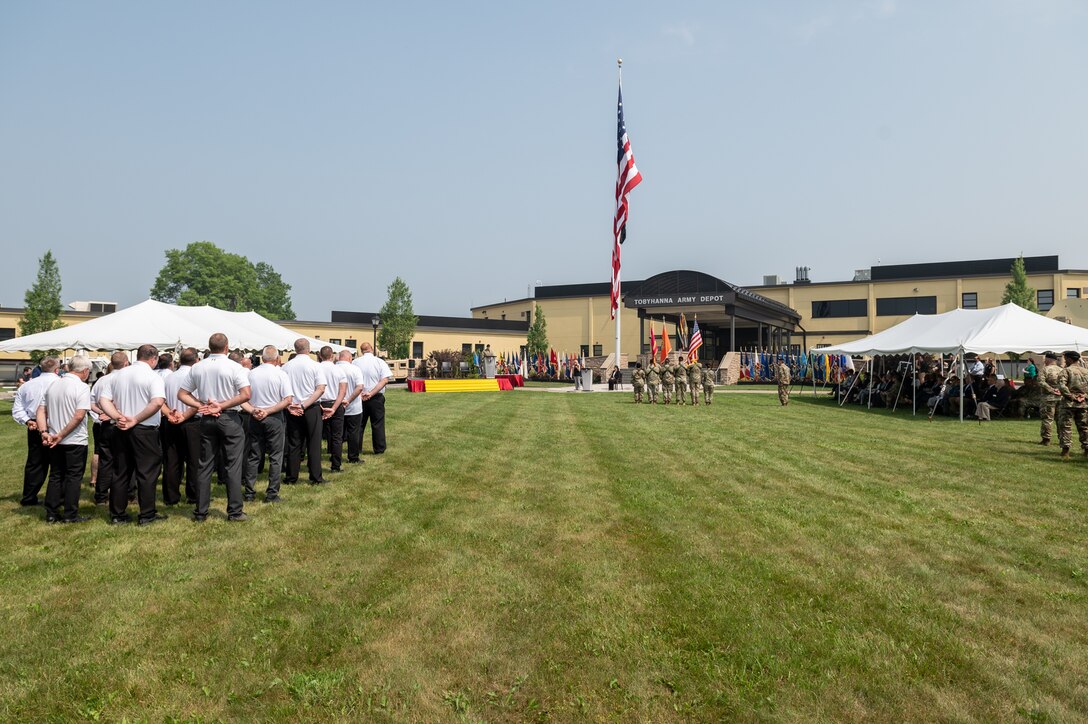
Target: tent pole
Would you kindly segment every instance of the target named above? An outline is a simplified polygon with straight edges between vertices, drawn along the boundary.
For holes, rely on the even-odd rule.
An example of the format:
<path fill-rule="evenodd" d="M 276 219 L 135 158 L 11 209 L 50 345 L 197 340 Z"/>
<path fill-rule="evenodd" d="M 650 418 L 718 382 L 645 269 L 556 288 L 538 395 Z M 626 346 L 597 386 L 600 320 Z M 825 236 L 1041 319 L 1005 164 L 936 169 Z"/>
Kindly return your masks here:
<path fill-rule="evenodd" d="M 867 399 L 867 409 L 871 409 L 872 380 L 874 375 L 875 365 L 875 357 L 870 358 L 869 393 Z"/>
<path fill-rule="evenodd" d="M 855 376 L 851 383 L 851 384 L 847 391 L 846 395 L 842 396 L 839 405 L 841 407 L 849 396 L 857 382 L 858 376 L 856 373 Z"/>
<path fill-rule="evenodd" d="M 958 368 L 960 372 L 959 376 L 960 380 L 960 407 L 959 416 L 961 424 L 964 420 L 964 384 L 965 368 L 963 356 L 964 352 L 962 346 L 959 352 Z"/>
<path fill-rule="evenodd" d="M 912 408 L 913 406 L 912 415 L 916 417 L 917 409 L 917 392 L 918 386 L 917 382 L 916 361 L 916 353 L 912 350 L 911 364 L 912 376 Z"/>

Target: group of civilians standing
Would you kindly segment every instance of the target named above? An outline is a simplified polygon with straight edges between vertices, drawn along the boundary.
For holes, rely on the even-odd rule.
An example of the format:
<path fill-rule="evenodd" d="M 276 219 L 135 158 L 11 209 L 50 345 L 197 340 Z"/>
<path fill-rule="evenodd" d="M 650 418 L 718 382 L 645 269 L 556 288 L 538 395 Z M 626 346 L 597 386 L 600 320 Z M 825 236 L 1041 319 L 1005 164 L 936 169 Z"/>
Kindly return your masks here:
<path fill-rule="evenodd" d="M 128 503 L 138 501 L 138 525 L 148 525 L 167 518 L 156 507 L 157 482 L 161 470 L 163 502 L 169 506 L 180 504 L 183 478 L 186 502 L 195 505 L 192 520 L 203 523 L 209 513 L 212 473 L 227 487 L 227 521 L 245 521 L 244 503 L 256 499 L 255 481 L 267 457 L 268 483 L 264 499 L 268 503 L 281 502 L 280 485 L 297 483 L 304 455 L 311 485 L 328 482 L 322 471 L 322 440 L 327 440 L 331 472 L 340 472 L 345 440 L 348 463 L 360 463 L 364 428 L 369 421 L 374 455 L 385 453 L 384 388 L 393 378 L 387 363 L 374 355 L 370 343 L 362 343 L 358 360 L 345 350 L 336 355 L 330 346 L 323 347 L 314 361 L 307 338 L 296 340 L 290 360 L 281 365 L 279 349 L 269 345 L 251 359 L 229 349 L 226 335 L 212 334 L 203 360 L 195 348 L 181 349 L 176 370 L 170 355 L 161 355 L 153 345 L 141 345 L 132 364 L 126 351 L 114 352 L 107 373 L 88 386 L 91 364 L 87 357 L 77 355 L 69 361 L 66 373 L 58 377 L 58 359 L 48 356 L 40 362 L 40 374 L 18 387 L 12 413 L 15 420 L 28 428 L 22 506 L 39 505 L 38 493 L 48 478 L 44 504 L 47 522 L 77 523 L 89 520 L 77 510 L 88 453 L 88 422 L 93 422 L 94 453 L 98 460 L 94 497 L 96 505 L 108 504 L 110 524 L 129 524 Z"/>

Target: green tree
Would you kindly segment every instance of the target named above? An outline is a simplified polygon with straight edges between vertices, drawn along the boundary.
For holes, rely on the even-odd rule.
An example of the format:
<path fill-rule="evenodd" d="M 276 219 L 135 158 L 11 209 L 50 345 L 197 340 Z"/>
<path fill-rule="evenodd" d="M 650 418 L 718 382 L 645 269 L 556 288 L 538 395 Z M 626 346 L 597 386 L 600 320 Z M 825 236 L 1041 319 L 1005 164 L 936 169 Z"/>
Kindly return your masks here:
<path fill-rule="evenodd" d="M 150 292 L 151 299 L 186 306 L 208 305 L 221 309 L 240 312 L 255 311 L 269 319 L 295 319 L 290 298 L 290 287 L 270 265 L 263 262 L 253 264 L 244 256 L 224 251 L 210 241 L 191 242 L 184 250 L 172 249 L 165 251 L 166 263 L 160 271 Z"/>
<path fill-rule="evenodd" d="M 64 326 L 60 319 L 62 310 L 61 293 L 61 280 L 59 268 L 50 250 L 39 259 L 39 268 L 36 280 L 32 287 L 26 291 L 24 299 L 24 313 L 19 322 L 20 336 L 28 335 L 60 328 Z"/>
<path fill-rule="evenodd" d="M 413 309 L 412 295 L 406 282 L 398 276 L 387 288 L 388 299 L 379 312 L 381 328 L 378 337 L 379 347 L 394 359 L 403 359 L 408 357 L 410 352 L 410 344 L 415 332 L 418 321 Z"/>
<path fill-rule="evenodd" d="M 1033 312 L 1038 312 L 1036 300 L 1036 291 L 1028 285 L 1023 256 L 1021 255 L 1014 262 L 1011 268 L 1012 279 L 1006 286 L 1001 300 L 1001 304 L 1014 303 L 1023 308 Z"/>
<path fill-rule="evenodd" d="M 526 345 L 530 354 L 542 354 L 547 353 L 548 349 L 547 328 L 546 320 L 544 314 L 540 305 L 536 303 L 533 315 L 533 321 L 528 332 Z"/>

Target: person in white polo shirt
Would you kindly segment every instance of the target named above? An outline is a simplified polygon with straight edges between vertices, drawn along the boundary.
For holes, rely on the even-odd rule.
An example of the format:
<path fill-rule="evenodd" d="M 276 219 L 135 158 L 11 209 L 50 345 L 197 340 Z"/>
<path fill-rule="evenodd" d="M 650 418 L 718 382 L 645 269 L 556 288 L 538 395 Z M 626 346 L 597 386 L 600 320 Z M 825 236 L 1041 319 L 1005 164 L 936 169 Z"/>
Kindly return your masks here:
<path fill-rule="evenodd" d="M 221 448 L 225 450 L 228 501 L 227 514 L 228 522 L 240 522 L 248 519 L 244 511 L 241 481 L 245 436 L 240 417 L 240 405 L 250 400 L 250 387 L 244 368 L 227 357 L 228 339 L 223 333 L 214 333 L 208 340 L 209 355 L 193 367 L 186 382 L 179 388 L 178 397 L 180 401 L 197 409 L 201 416 L 201 451 L 197 484 L 197 501 L 193 516 L 194 522 L 204 522 L 208 515 L 211 495 L 211 480 Z"/>
<path fill-rule="evenodd" d="M 361 436 L 364 432 L 368 421 L 370 422 L 373 451 L 375 455 L 382 455 L 386 449 L 384 388 L 394 377 L 385 361 L 374 355 L 371 343 L 363 342 L 360 346 L 362 356 L 353 363 L 363 374 L 363 392 L 361 396 L 363 408 Z"/>
<path fill-rule="evenodd" d="M 282 366 L 289 378 L 294 402 L 288 407 L 286 457 L 283 482 L 287 484 L 297 483 L 300 470 L 302 448 L 306 445 L 308 470 L 311 484 L 325 483 L 321 470 L 322 410 L 318 403 L 326 388 L 325 378 L 319 365 L 310 355 L 309 340 L 300 337 L 294 344 L 295 357 Z"/>
<path fill-rule="evenodd" d="M 344 424 L 344 407 L 343 402 L 347 394 L 347 379 L 342 369 L 335 364 L 333 349 L 329 346 L 323 346 L 319 353 L 321 369 L 326 381 L 325 391 L 320 400 L 325 434 L 327 438 L 331 472 L 340 472 L 342 467 Z"/>
<path fill-rule="evenodd" d="M 46 522 L 81 523 L 90 519 L 78 514 L 78 509 L 82 479 L 87 464 L 88 438 L 87 414 L 91 408 L 90 391 L 86 383 L 91 367 L 88 357 L 76 355 L 69 362 L 69 371 L 48 389 L 36 412 L 37 426 L 41 432 L 42 443 L 49 452 L 50 464 L 50 475 L 45 497 Z"/>
<path fill-rule="evenodd" d="M 166 400 L 163 407 L 162 437 L 163 455 L 162 489 L 164 503 L 170 507 L 181 502 L 181 482 L 184 477 L 186 502 L 195 505 L 197 501 L 197 479 L 201 448 L 201 436 L 197 409 L 178 400 L 178 392 L 189 379 L 193 367 L 198 361 L 198 351 L 190 346 L 179 353 L 179 368 L 164 378 Z"/>
<path fill-rule="evenodd" d="M 162 458 L 158 429 L 165 395 L 163 380 L 151 366 L 157 362 L 158 350 L 154 345 L 142 345 L 137 351 L 137 361 L 117 372 L 109 390 L 99 394 L 98 404 L 116 426 L 113 442 L 114 452 L 114 476 L 110 492 L 110 512 L 112 524 L 127 524 L 131 519 L 127 511 L 129 495 L 126 482 L 134 477 L 139 507 L 138 524 L 147 525 L 166 519 L 156 510 L 156 485 Z"/>
<path fill-rule="evenodd" d="M 338 356 L 337 366 L 344 372 L 347 379 L 347 396 L 343 404 L 344 408 L 344 436 L 347 447 L 347 463 L 358 464 L 362 462 L 360 457 L 362 446 L 362 403 L 361 396 L 363 389 L 363 383 L 361 371 L 351 363 L 352 357 L 350 350 L 342 350 Z"/>
<path fill-rule="evenodd" d="M 242 406 L 250 415 L 247 457 L 243 477 L 243 493 L 245 501 L 254 500 L 256 496 L 255 485 L 260 464 L 265 454 L 269 457 L 268 484 L 265 495 L 265 503 L 275 503 L 281 500 L 279 493 L 281 483 L 286 424 L 285 413 L 293 398 L 289 377 L 280 367 L 280 351 L 270 344 L 262 350 L 261 364 L 249 372 L 251 391 L 250 400 Z"/>
<path fill-rule="evenodd" d="M 49 456 L 42 444 L 41 432 L 37 426 L 37 410 L 48 389 L 59 379 L 56 373 L 59 362 L 55 357 L 44 357 L 39 364 L 41 374 L 20 386 L 13 401 L 12 416 L 17 423 L 27 428 L 27 453 L 24 469 L 22 498 L 19 503 L 23 506 L 39 505 L 38 495 L 48 475 L 49 467 Z"/>
<path fill-rule="evenodd" d="M 100 406 L 99 400 L 102 395 L 112 389 L 112 384 L 116 377 L 116 372 L 130 365 L 128 352 L 117 350 L 111 356 L 111 361 L 106 374 L 97 380 L 91 389 L 90 397 L 92 406 L 91 413 L 93 418 L 92 433 L 94 441 L 94 454 L 98 456 L 98 469 L 95 484 L 94 501 L 96 505 L 108 504 L 115 473 L 114 454 L 115 445 L 114 440 L 116 428 L 112 420 Z M 131 481 L 122 483 L 128 488 Z M 129 491 L 131 497 L 134 491 Z"/>

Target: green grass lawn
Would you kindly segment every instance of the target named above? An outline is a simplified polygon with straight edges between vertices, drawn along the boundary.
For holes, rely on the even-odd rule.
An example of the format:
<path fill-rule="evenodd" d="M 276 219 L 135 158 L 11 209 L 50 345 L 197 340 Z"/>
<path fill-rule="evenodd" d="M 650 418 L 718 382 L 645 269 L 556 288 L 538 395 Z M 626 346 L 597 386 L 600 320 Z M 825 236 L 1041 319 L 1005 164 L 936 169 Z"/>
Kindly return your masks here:
<path fill-rule="evenodd" d="M 222 488 L 216 489 L 215 517 L 198 527 L 179 509 L 160 526 L 110 528 L 103 510 L 83 504 L 96 520 L 81 526 L 46 526 L 40 512 L 18 509 L 24 437 L 3 407 L 0 437 L 4 524 L 0 528 L 0 718 L 14 720 L 522 719 L 1071 720 L 1088 718 L 1088 515 L 1088 461 L 1059 462 L 1056 449 L 1038 447 L 1036 422 L 965 423 L 836 407 L 809 394 L 782 410 L 773 395 L 717 394 L 712 408 L 634 406 L 629 395 L 512 393 L 413 395 L 397 391 L 388 400 L 390 449 L 319 488 L 286 486 L 283 506 L 249 505 L 250 523 L 226 525 Z"/>

